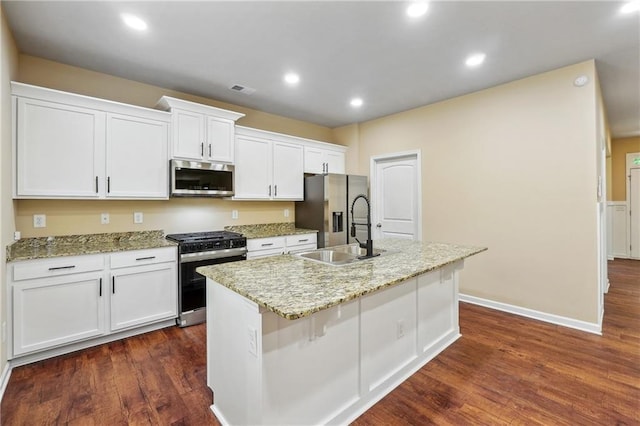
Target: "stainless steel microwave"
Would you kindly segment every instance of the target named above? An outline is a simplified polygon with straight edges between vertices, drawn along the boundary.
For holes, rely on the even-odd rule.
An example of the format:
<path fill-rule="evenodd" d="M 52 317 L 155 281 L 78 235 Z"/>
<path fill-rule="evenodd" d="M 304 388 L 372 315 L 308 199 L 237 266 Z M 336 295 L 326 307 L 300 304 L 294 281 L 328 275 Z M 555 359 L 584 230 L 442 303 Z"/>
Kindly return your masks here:
<path fill-rule="evenodd" d="M 171 170 L 171 197 L 230 197 L 234 195 L 233 184 L 233 178 L 234 166 L 227 164 L 179 160 L 171 160 L 170 166 Z"/>

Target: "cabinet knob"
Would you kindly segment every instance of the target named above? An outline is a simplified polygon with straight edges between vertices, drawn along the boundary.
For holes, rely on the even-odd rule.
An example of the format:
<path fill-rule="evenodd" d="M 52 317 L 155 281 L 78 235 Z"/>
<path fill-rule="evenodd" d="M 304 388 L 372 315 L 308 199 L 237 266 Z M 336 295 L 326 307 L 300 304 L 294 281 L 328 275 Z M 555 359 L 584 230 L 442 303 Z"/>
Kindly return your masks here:
<path fill-rule="evenodd" d="M 376 226 L 377 228 L 381 228 L 382 226 L 382 224 L 381 223 L 377 223 Z"/>

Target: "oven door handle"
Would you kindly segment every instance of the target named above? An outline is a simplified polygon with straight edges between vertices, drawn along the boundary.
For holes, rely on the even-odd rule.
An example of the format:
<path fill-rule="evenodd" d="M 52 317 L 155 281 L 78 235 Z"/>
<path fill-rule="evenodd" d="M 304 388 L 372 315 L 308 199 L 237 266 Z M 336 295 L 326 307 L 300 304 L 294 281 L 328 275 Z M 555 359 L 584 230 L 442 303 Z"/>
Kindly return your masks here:
<path fill-rule="evenodd" d="M 245 255 L 247 252 L 246 246 L 241 248 L 235 248 L 202 252 L 181 254 L 180 259 L 181 263 L 185 263 L 222 258 Z"/>

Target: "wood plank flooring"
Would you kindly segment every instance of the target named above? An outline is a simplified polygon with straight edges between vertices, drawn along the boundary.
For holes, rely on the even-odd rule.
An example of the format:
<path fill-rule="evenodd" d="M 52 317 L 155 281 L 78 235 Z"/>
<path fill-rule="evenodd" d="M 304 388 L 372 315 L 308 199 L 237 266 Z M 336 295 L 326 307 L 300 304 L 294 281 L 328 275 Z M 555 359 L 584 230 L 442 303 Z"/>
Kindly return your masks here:
<path fill-rule="evenodd" d="M 610 290 L 606 297 L 603 337 L 462 303 L 460 307 L 460 321 L 463 337 L 354 422 L 355 425 L 503 425 L 640 425 L 640 261 L 616 260 L 609 263 Z M 206 386 L 205 325 L 182 329 L 173 327 L 14 369 L 0 408 L 1 425 L 217 425 L 217 421 L 210 411 L 211 393 Z"/>

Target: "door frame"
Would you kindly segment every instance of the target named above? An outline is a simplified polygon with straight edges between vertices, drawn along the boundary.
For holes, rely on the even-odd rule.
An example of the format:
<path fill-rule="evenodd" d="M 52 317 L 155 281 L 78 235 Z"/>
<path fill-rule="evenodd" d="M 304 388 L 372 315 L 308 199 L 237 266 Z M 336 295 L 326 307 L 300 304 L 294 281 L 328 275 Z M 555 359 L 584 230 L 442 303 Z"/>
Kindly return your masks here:
<path fill-rule="evenodd" d="M 626 153 L 625 160 L 625 175 L 626 199 L 625 199 L 627 210 L 627 219 L 626 221 L 627 225 L 626 234 L 627 232 L 628 244 L 631 246 L 633 243 L 631 233 L 631 187 L 631 169 L 640 168 L 640 165 L 636 167 L 633 167 L 632 162 L 632 158 L 640 156 L 640 152 L 630 152 Z M 636 259 L 640 258 L 640 257 L 633 257 L 631 248 L 627 247 L 628 259 Z"/>
<path fill-rule="evenodd" d="M 377 176 L 376 167 L 379 162 L 385 162 L 391 160 L 398 160 L 412 158 L 416 160 L 416 192 L 417 212 L 416 241 L 422 241 L 422 194 L 421 149 L 416 150 L 402 151 L 400 152 L 371 156 L 370 161 L 370 187 L 369 189 L 372 215 L 371 221 L 372 225 L 378 223 L 377 210 L 377 200 L 372 196 L 377 185 Z"/>

